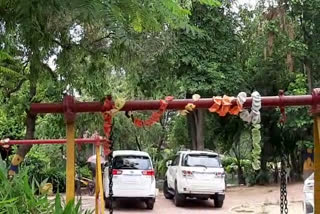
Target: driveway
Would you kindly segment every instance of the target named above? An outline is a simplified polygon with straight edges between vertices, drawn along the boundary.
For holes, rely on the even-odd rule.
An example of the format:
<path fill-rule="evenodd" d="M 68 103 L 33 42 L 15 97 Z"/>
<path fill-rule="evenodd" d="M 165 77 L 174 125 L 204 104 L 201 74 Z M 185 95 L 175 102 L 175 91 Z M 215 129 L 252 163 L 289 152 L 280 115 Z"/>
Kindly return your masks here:
<path fill-rule="evenodd" d="M 161 214 L 165 213 L 174 214 L 204 214 L 208 213 L 223 214 L 231 214 L 256 213 L 275 214 L 280 213 L 279 202 L 279 186 L 256 186 L 254 187 L 234 187 L 227 190 L 223 208 L 214 208 L 212 200 L 204 201 L 189 199 L 191 200 L 186 200 L 183 207 L 175 207 L 173 201 L 165 199 L 162 193 L 159 193 L 153 210 L 147 210 L 144 203 L 137 201 L 126 200 L 118 201 L 114 210 L 114 214 L 133 213 L 131 214 L 146 213 Z M 297 183 L 288 185 L 289 213 L 302 214 L 303 188 L 303 183 Z M 86 196 L 82 196 L 83 203 L 82 207 L 85 209 L 94 209 L 94 197 Z M 107 208 L 105 213 L 108 213 Z"/>

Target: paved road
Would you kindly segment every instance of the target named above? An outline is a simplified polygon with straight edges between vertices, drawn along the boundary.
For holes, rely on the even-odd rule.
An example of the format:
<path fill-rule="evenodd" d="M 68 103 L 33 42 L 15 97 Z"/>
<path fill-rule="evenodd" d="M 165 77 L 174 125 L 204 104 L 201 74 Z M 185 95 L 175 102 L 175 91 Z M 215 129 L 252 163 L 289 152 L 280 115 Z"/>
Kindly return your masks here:
<path fill-rule="evenodd" d="M 223 208 L 214 208 L 212 200 L 205 201 L 193 200 L 187 200 L 182 208 L 175 206 L 172 200 L 168 200 L 160 193 L 158 196 L 153 210 L 148 210 L 145 208 L 145 204 L 138 201 L 121 201 L 117 202 L 114 212 L 116 214 L 132 213 L 133 214 L 144 213 L 161 214 L 165 213 L 174 214 L 204 214 L 208 213 L 223 214 L 228 214 L 233 207 L 238 206 L 256 206 L 256 204 L 270 204 L 279 202 L 279 186 L 271 186 L 263 187 L 242 187 L 232 188 L 227 191 L 225 202 Z M 290 202 L 289 213 L 302 214 L 302 204 L 303 196 L 302 192 L 303 186 L 302 184 L 293 184 L 288 186 L 288 198 Z M 87 208 L 94 209 L 94 197 L 84 196 L 83 199 L 83 208 Z M 278 205 L 270 206 L 270 211 L 265 213 L 275 214 L 279 213 L 279 209 Z M 294 210 L 294 212 L 290 212 L 290 209 Z M 253 209 L 259 209 L 254 207 L 253 207 Z"/>

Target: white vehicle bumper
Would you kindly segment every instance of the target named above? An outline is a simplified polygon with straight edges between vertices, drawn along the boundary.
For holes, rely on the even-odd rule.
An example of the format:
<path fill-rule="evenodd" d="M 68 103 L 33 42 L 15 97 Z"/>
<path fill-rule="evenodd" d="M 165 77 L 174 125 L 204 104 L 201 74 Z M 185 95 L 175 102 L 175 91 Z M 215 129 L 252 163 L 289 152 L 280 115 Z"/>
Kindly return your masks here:
<path fill-rule="evenodd" d="M 209 182 L 203 181 L 193 181 L 190 179 L 181 179 L 181 181 L 182 182 L 178 183 L 178 192 L 182 194 L 197 194 L 202 195 L 200 194 L 206 195 L 210 195 L 219 194 L 224 195 L 225 193 L 225 183 L 223 182 L 215 183 L 217 182 L 207 181 Z"/>
<path fill-rule="evenodd" d="M 152 191 L 135 189 L 125 189 L 113 188 L 113 197 L 118 198 L 155 198 L 156 196 L 156 191 Z M 108 199 L 109 195 L 109 188 L 106 188 L 105 191 L 105 195 Z"/>

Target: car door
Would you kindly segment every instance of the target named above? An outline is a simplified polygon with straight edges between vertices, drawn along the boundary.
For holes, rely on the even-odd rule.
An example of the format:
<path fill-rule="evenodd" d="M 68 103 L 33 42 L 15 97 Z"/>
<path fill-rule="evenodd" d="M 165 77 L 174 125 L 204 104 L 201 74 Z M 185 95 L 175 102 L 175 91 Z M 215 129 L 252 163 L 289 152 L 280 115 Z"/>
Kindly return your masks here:
<path fill-rule="evenodd" d="M 173 161 L 171 166 L 169 167 L 168 172 L 168 184 L 170 188 L 174 188 L 174 184 L 176 179 L 177 170 L 179 165 L 180 159 L 180 154 L 178 155 L 176 155 Z"/>

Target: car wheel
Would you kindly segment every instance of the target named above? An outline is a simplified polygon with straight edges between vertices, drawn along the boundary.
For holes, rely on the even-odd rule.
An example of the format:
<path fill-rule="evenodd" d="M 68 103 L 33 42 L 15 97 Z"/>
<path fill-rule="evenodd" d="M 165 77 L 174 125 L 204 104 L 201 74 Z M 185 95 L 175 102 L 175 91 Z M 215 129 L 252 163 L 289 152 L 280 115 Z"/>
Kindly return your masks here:
<path fill-rule="evenodd" d="M 110 202 L 109 198 L 104 197 L 105 207 L 105 208 L 109 208 L 110 206 Z M 116 202 L 114 198 L 112 201 L 112 206 L 114 209 L 115 205 Z"/>
<path fill-rule="evenodd" d="M 106 198 L 104 200 L 105 204 L 105 208 L 109 208 L 109 206 L 110 200 Z"/>
<path fill-rule="evenodd" d="M 147 206 L 147 210 L 148 209 L 152 210 L 154 207 L 155 200 L 153 199 L 147 199 L 145 202 Z"/>
<path fill-rule="evenodd" d="M 177 183 L 175 183 L 175 189 L 174 202 L 177 207 L 182 206 L 185 199 L 184 195 L 178 193 Z"/>
<path fill-rule="evenodd" d="M 168 190 L 169 187 L 168 186 L 167 180 L 165 180 L 163 186 L 163 193 L 165 198 L 168 199 L 173 199 L 174 195 L 171 194 Z"/>
<path fill-rule="evenodd" d="M 217 208 L 222 208 L 224 200 L 214 199 L 214 206 Z"/>

